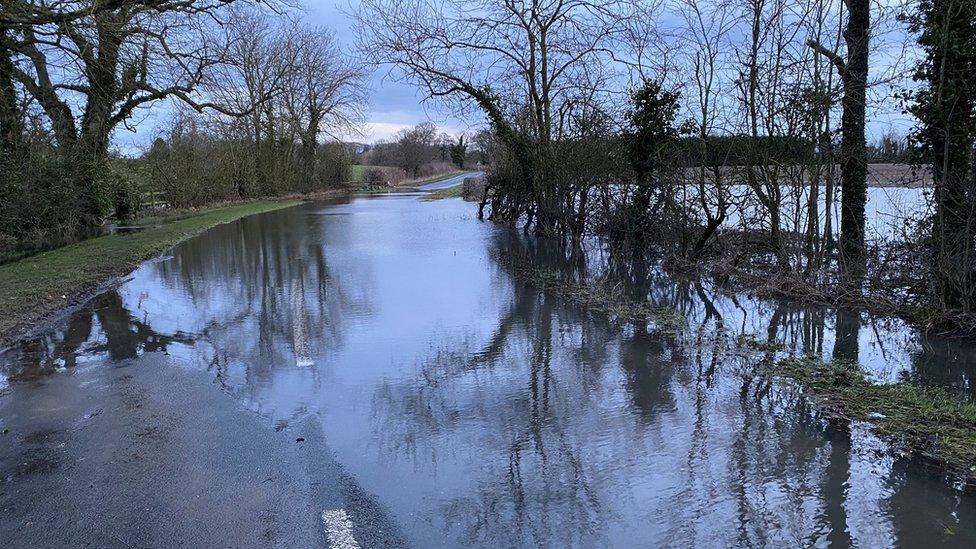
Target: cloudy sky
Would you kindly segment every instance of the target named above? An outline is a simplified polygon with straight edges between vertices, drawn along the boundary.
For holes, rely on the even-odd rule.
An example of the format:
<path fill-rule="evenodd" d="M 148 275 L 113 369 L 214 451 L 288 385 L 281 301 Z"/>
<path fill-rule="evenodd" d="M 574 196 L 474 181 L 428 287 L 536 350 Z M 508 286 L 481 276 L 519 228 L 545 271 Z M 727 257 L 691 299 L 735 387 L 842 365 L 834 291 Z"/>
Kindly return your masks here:
<path fill-rule="evenodd" d="M 362 136 L 348 136 L 350 141 L 362 141 L 371 143 L 389 138 L 400 129 L 428 121 L 435 123 L 444 131 L 453 135 L 475 129 L 479 121 L 461 121 L 442 109 L 438 109 L 436 104 L 425 104 L 417 89 L 412 86 L 398 82 L 388 74 L 386 69 L 376 69 L 369 79 L 370 100 L 368 120 Z M 335 35 L 340 43 L 352 53 L 355 47 L 355 39 L 351 20 L 344 12 L 349 12 L 350 0 L 306 0 L 302 18 L 310 25 L 321 28 Z M 128 154 L 138 154 L 150 145 L 159 125 L 170 116 L 172 106 L 163 103 L 144 110 L 128 122 L 128 128 L 118 128 L 114 138 L 115 146 L 122 152 Z M 353 6 L 356 0 L 351 0 Z"/>
<path fill-rule="evenodd" d="M 424 104 L 421 96 L 414 87 L 401 83 L 390 77 L 385 69 L 377 69 L 372 75 L 369 87 L 371 95 L 368 133 L 364 140 L 370 142 L 388 138 L 402 128 L 430 120 L 451 134 L 469 130 L 472 122 L 463 122 L 454 118 L 433 104 Z M 350 10 L 350 0 L 306 0 L 307 23 L 328 29 L 335 34 L 340 43 L 351 49 L 354 48 L 353 22 L 343 13 Z"/>
<path fill-rule="evenodd" d="M 373 142 L 388 139 L 400 129 L 428 121 L 435 123 L 444 131 L 453 135 L 477 129 L 484 121 L 478 117 L 461 121 L 433 103 L 425 103 L 419 90 L 390 76 L 386 69 L 380 68 L 373 71 L 368 82 L 370 100 L 368 122 L 361 135 L 346 137 L 351 141 Z M 345 14 L 356 7 L 358 0 L 304 0 L 305 7 L 300 17 L 310 25 L 335 35 L 341 45 L 354 55 L 355 39 L 352 18 Z M 883 85 L 872 88 L 869 108 L 868 131 L 869 140 L 873 140 L 888 132 L 904 136 L 912 126 L 912 120 L 901 112 L 900 104 L 890 101 L 897 85 Z M 164 102 L 144 110 L 116 132 L 114 142 L 118 150 L 126 154 L 138 154 L 148 147 L 162 122 L 170 116 L 172 106 Z M 872 71 L 885 73 L 885 60 L 901 58 L 900 48 L 904 43 L 902 25 L 896 24 L 886 32 L 895 32 L 894 36 L 874 36 Z M 875 109 L 880 103 L 886 106 L 881 112 Z M 890 23 L 894 23 L 894 18 L 888 17 Z M 892 51 L 880 51 L 887 47 Z"/>

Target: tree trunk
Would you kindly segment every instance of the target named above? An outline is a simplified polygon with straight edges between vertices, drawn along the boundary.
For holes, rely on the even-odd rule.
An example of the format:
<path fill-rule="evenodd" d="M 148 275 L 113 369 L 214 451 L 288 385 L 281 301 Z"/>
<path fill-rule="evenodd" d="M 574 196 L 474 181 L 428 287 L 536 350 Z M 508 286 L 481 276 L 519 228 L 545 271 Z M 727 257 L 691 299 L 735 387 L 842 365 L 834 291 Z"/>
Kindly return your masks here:
<path fill-rule="evenodd" d="M 89 224 L 99 224 L 111 210 L 111 198 L 105 188 L 105 166 L 113 124 L 112 118 L 119 96 L 119 82 L 117 76 L 121 38 L 119 31 L 122 24 L 114 13 L 104 13 L 97 19 L 98 45 L 97 58 L 85 64 L 90 88 L 81 121 L 77 139 L 71 146 L 63 148 L 71 170 L 71 175 L 81 192 L 81 216 Z"/>
<path fill-rule="evenodd" d="M 933 228 L 934 258 L 935 275 L 938 282 L 940 296 L 944 305 L 969 312 L 972 308 L 976 275 L 973 271 L 973 244 L 976 233 L 974 229 L 974 198 L 972 194 L 973 177 L 972 140 L 976 135 L 968 135 L 953 126 L 952 117 L 966 118 L 959 107 L 966 102 L 949 100 L 942 105 L 947 111 L 945 133 L 937 132 L 932 144 L 935 159 L 933 170 L 935 185 L 936 218 Z"/>
<path fill-rule="evenodd" d="M 841 183 L 841 231 L 840 246 L 844 267 L 854 272 L 861 272 L 864 263 L 865 217 L 865 207 L 867 196 L 867 166 L 865 133 L 866 93 L 868 69 L 870 18 L 870 4 L 868 0 L 847 0 L 849 15 L 844 37 L 847 47 L 848 57 L 841 75 L 844 91 L 842 102 Z"/>
<path fill-rule="evenodd" d="M 303 184 L 308 192 L 314 189 L 317 164 L 317 160 L 316 156 L 318 145 L 317 139 L 322 117 L 319 110 L 315 107 L 314 98 L 310 98 L 309 120 L 307 126 L 302 133 L 301 140 L 302 169 L 304 173 L 301 176 Z"/>
<path fill-rule="evenodd" d="M 935 0 L 925 16 L 923 37 L 920 41 L 927 49 L 929 62 L 926 71 L 929 87 L 921 103 L 914 108 L 922 121 L 924 142 L 931 156 L 935 188 L 936 209 L 932 237 L 933 245 L 932 258 L 933 274 L 937 284 L 937 297 L 944 307 L 970 312 L 976 309 L 976 272 L 973 255 L 976 238 L 976 190 L 976 161 L 973 144 L 976 139 L 976 77 L 973 72 L 976 62 L 976 48 L 972 41 L 976 18 L 976 3 L 940 0 Z"/>
<path fill-rule="evenodd" d="M 10 51 L 0 45 L 0 159 L 6 156 L 10 150 L 22 138 L 22 131 L 16 98 L 16 92 L 13 81 L 13 68 Z M 7 29 L 0 29 L 0 44 L 6 37 Z"/>

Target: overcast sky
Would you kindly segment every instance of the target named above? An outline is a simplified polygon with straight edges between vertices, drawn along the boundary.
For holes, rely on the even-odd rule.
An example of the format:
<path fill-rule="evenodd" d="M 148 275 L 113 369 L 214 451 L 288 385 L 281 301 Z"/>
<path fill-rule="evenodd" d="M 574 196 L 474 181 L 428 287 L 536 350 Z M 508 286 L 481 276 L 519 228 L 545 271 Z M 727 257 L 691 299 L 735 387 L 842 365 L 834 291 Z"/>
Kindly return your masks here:
<path fill-rule="evenodd" d="M 370 101 L 366 127 L 362 136 L 349 136 L 348 140 L 372 143 L 381 140 L 388 139 L 400 129 L 429 121 L 435 123 L 444 131 L 454 135 L 477 128 L 480 120 L 462 121 L 457 119 L 433 104 L 424 104 L 418 90 L 412 86 L 398 82 L 389 76 L 385 69 L 377 69 L 371 74 L 368 84 Z M 115 146 L 124 154 L 138 154 L 150 146 L 160 124 L 170 116 L 172 105 L 162 102 L 141 111 L 129 121 L 128 128 L 119 127 L 114 137 Z M 341 45 L 353 54 L 355 46 L 355 39 L 351 19 L 342 12 L 349 12 L 349 0 L 306 0 L 303 18 L 309 25 L 322 28 L 334 34 Z"/>
<path fill-rule="evenodd" d="M 413 86 L 395 81 L 384 68 L 373 70 L 368 83 L 370 101 L 367 119 L 368 123 L 360 136 L 347 136 L 347 140 L 371 143 L 389 138 L 402 128 L 428 121 L 435 123 L 445 132 L 456 135 L 462 132 L 475 130 L 484 123 L 483 119 L 475 117 L 468 120 L 459 120 L 433 103 L 424 103 L 421 93 Z M 310 25 L 334 34 L 339 42 L 351 55 L 355 53 L 355 39 L 352 19 L 343 12 L 349 12 L 359 0 L 305 0 L 305 7 L 301 17 Z M 162 101 L 144 109 L 130 120 L 127 128 L 119 127 L 114 137 L 114 144 L 123 154 L 138 154 L 148 148 L 161 123 L 170 116 L 172 105 Z M 890 98 L 894 87 L 882 85 L 872 89 L 867 128 L 869 140 L 875 140 L 885 133 L 892 132 L 898 135 L 906 135 L 913 123 Z M 890 42 L 896 51 L 902 39 L 899 35 L 892 40 L 874 36 L 872 45 L 874 49 L 873 70 L 877 71 L 877 61 L 900 55 L 895 51 L 890 54 L 876 51 Z M 887 106 L 886 112 L 879 112 L 873 108 L 881 102 Z M 903 32 L 897 24 L 896 32 Z"/>
<path fill-rule="evenodd" d="M 397 131 L 405 127 L 428 121 L 432 121 L 446 131 L 453 134 L 469 130 L 472 122 L 462 122 L 439 109 L 433 104 L 427 105 L 422 103 L 422 97 L 416 88 L 396 81 L 388 75 L 386 69 L 376 69 L 372 75 L 369 87 L 370 93 L 370 108 L 368 133 L 364 140 L 370 142 L 388 138 Z M 353 23 L 342 11 L 349 11 L 349 0 L 306 0 L 308 24 L 327 28 L 334 32 L 339 42 L 351 50 L 355 47 L 352 27 Z"/>

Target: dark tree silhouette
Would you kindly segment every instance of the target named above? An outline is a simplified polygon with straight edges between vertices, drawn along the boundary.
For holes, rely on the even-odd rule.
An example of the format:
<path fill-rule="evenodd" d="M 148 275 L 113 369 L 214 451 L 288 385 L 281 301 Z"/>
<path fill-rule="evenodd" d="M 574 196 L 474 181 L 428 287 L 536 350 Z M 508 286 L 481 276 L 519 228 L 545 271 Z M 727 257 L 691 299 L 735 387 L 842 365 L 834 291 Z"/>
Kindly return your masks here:
<path fill-rule="evenodd" d="M 860 271 L 863 264 L 865 239 L 865 207 L 867 199 L 867 152 L 865 132 L 867 78 L 869 66 L 870 4 L 868 0 L 844 0 L 849 12 L 846 27 L 843 34 L 847 50 L 846 59 L 813 39 L 808 42 L 809 46 L 832 62 L 840 75 L 843 87 L 841 133 L 842 138 L 840 155 L 841 171 L 841 221 L 840 250 L 843 264 L 854 271 Z"/>

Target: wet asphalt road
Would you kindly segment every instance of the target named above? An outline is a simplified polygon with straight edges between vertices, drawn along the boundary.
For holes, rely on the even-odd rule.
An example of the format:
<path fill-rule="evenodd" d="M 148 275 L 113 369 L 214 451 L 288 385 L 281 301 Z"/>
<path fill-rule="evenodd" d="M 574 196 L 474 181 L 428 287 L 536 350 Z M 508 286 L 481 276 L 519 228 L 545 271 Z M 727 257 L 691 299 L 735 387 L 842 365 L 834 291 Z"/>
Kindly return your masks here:
<path fill-rule="evenodd" d="M 795 386 L 745 378 L 733 337 L 775 337 L 790 349 L 860 360 L 917 352 L 915 346 L 898 347 L 902 332 L 867 330 L 852 312 L 811 310 L 684 284 L 635 266 L 615 275 L 622 291 L 683 315 L 689 324 L 681 334 L 621 326 L 525 282 L 511 258 L 523 258 L 562 276 L 593 276 L 582 264 L 604 261 L 551 241 L 523 238 L 518 231 L 472 221 L 474 206 L 457 199 L 422 202 L 415 193 L 394 193 L 279 210 L 215 228 L 142 267 L 63 321 L 0 354 L 0 547 L 397 547 L 408 541 L 416 547 L 885 547 L 976 546 L 976 501 L 891 454 L 865 423 L 838 430 L 812 413 L 804 393 Z M 972 361 L 955 361 L 966 349 L 954 344 L 919 362 L 909 354 L 897 376 L 938 372 L 939 379 L 972 379 Z"/>
<path fill-rule="evenodd" d="M 453 177 L 432 183 L 419 186 L 417 190 L 426 191 L 433 191 L 441 189 L 453 187 L 463 183 L 466 178 L 477 177 L 481 176 L 485 172 L 474 171 L 476 172 L 466 172 Z"/>
<path fill-rule="evenodd" d="M 7 547 L 353 547 L 402 547 L 394 525 L 332 458 L 316 422 L 308 417 L 296 424 L 275 423 L 242 408 L 202 373 L 181 369 L 162 353 L 149 353 L 110 368 L 100 365 L 81 366 L 70 375 L 45 376 L 35 381 L 31 391 L 11 391 L 0 403 L 0 545 Z M 323 512 L 341 515 L 355 542 L 344 542 L 323 523 Z"/>

